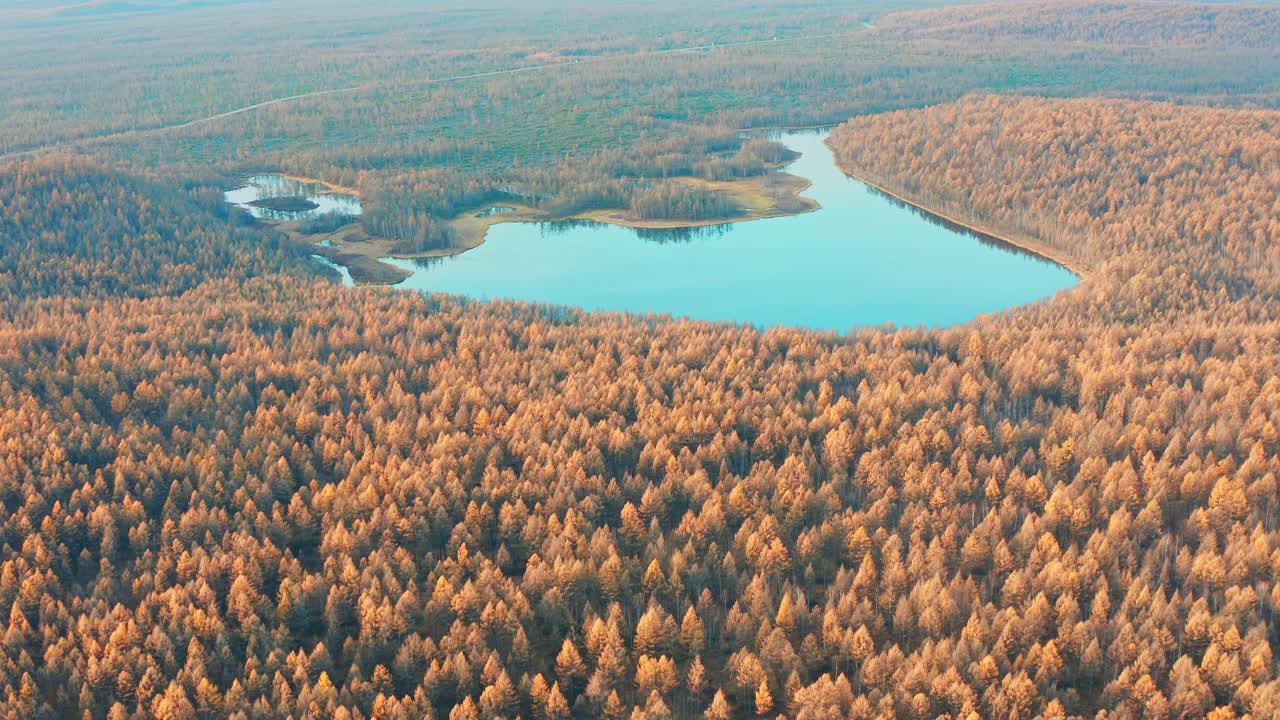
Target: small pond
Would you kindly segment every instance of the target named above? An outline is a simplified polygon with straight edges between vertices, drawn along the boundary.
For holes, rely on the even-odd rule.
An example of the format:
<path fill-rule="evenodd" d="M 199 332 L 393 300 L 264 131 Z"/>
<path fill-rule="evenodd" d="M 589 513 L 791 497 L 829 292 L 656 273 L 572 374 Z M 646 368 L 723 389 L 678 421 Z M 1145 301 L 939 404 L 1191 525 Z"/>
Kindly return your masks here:
<path fill-rule="evenodd" d="M 263 174 L 247 178 L 244 185 L 224 193 L 224 198 L 229 202 L 245 209 L 256 218 L 270 220 L 287 220 L 310 219 L 332 214 L 353 216 L 362 214 L 361 202 L 353 195 L 335 192 L 323 184 L 302 181 L 276 174 Z M 257 206 L 252 203 L 273 201 L 296 201 L 296 207 L 307 209 L 293 210 L 275 209 Z"/>

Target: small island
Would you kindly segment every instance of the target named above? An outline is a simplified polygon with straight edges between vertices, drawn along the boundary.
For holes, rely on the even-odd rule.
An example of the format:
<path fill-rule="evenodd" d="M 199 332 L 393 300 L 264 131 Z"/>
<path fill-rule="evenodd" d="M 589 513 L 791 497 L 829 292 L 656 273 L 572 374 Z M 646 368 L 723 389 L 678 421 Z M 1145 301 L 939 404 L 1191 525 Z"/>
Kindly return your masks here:
<path fill-rule="evenodd" d="M 280 212 L 305 212 L 317 209 L 320 205 L 307 198 L 298 196 L 287 196 L 283 197 L 270 197 L 254 200 L 248 203 L 251 206 L 268 210 Z"/>

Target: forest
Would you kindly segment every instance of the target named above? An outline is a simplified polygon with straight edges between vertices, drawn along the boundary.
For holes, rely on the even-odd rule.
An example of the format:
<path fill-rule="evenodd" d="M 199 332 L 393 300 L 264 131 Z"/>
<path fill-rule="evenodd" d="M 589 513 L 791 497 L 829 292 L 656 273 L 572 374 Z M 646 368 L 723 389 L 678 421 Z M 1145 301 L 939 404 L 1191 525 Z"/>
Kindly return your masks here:
<path fill-rule="evenodd" d="M 1199 38 L 1225 22 L 1138 49 L 1064 44 L 1054 52 L 1082 57 L 1067 85 L 955 83 L 969 73 L 1005 74 L 1031 41 L 992 31 L 987 70 L 962 69 L 956 38 L 903 39 L 924 64 L 892 81 L 850 62 L 811 78 L 807 59 L 763 49 L 725 50 L 722 64 L 664 56 L 549 84 L 565 96 L 525 87 L 502 102 L 579 100 L 612 86 L 647 133 L 620 140 L 606 121 L 563 124 L 606 137 L 508 164 L 514 144 L 465 145 L 426 161 L 441 140 L 311 143 L 315 132 L 277 133 L 293 121 L 346 132 L 325 99 L 189 129 L 185 142 L 129 133 L 0 160 L 0 609 L 6 611 L 0 667 L 0 718 L 581 720 L 922 719 L 1259 720 L 1280 717 L 1280 486 L 1280 122 L 1264 52 L 1248 76 L 1193 88 L 1242 52 Z M 773 144 L 738 135 L 733 118 L 819 120 L 840 119 L 829 142 L 846 172 L 1082 268 L 1082 283 L 1047 300 L 944 329 L 857 328 L 841 335 L 343 286 L 301 250 L 228 208 L 218 182 L 272 162 L 361 187 L 369 225 L 422 238 L 445 212 L 504 192 L 542 203 L 626 202 L 639 213 L 723 213 L 714 197 L 664 195 L 674 178 L 731 179 L 784 159 Z M 23 59 L 27 75 L 0 74 L 16 120 L 2 131 L 13 148 L 40 142 L 39 56 Z M 683 119 L 665 124 L 625 87 L 668 72 L 681 77 Z M 111 91 L 47 125 L 45 139 L 98 136 L 130 120 L 91 109 Z M 1090 97 L 1089 63 L 1118 63 L 1121 51 L 1140 65 L 1123 97 Z M 694 121 L 702 81 L 737 65 L 742 98 Z M 829 22 L 823 4 L 785 21 L 787 5 L 763 5 L 719 29 Z M 646 33 L 580 47 L 680 40 L 672 9 Z M 480 92 L 432 88 L 441 108 L 471 103 L 477 127 L 490 121 Z M 23 3 L 10 10 L 33 42 L 54 21 Z M 550 11 L 525 32 L 598 19 Z M 440 15 L 441 37 L 491 18 Z M 175 99 L 143 124 L 180 119 L 192 106 Z M 143 92 L 145 70 L 124 68 L 108 77 Z M 359 47 L 376 18 L 351 22 L 349 46 Z M 240 148 L 203 167 L 191 149 Z M 117 26 L 94 10 L 76 33 Z M 371 129 L 392 120 L 356 103 Z M 244 87 L 307 87 L 264 77 Z M 485 87 L 517 88 L 516 76 L 496 76 Z M 1173 77 L 1207 56 L 1224 63 Z M 1000 22 L 1022 28 L 1025 5 Z M 1105 36 L 1140 31 L 1117 20 Z"/>
<path fill-rule="evenodd" d="M 945 331 L 863 330 L 846 337 L 363 290 L 307 279 L 280 253 L 229 263 L 222 277 L 188 287 L 165 282 L 188 264 L 161 256 L 135 268 L 139 286 L 70 293 L 58 273 L 12 292 L 0 330 L 4 524 L 0 598 L 10 609 L 2 680 L 13 717 L 699 717 L 1145 717 L 1274 717 L 1280 708 L 1275 659 L 1280 563 L 1276 476 L 1280 438 L 1280 311 L 1261 260 L 1275 253 L 1275 115 L 1114 101 L 974 98 L 953 106 L 855 120 L 834 141 L 900 158 L 899 144 L 952 160 L 927 179 L 945 189 L 955 172 L 981 179 L 1018 171 L 1028 148 L 1071 143 L 1091 179 L 1013 197 L 1046 222 L 1068 204 L 1095 209 L 1061 221 L 1060 247 L 1090 262 L 1088 281 L 1048 302 Z M 190 223 L 189 252 L 221 243 L 239 227 L 191 198 L 158 196 L 150 216 L 119 219 L 122 247 L 131 225 Z M 53 217 L 101 217 L 28 160 L 18 194 Z M 95 247 L 56 240 L 80 229 L 49 224 L 46 259 L 91 263 Z M 1118 209 L 1096 207 L 1095 187 L 1107 188 Z M 1184 142 L 1194 132 L 1213 133 L 1212 146 Z M 997 198 L 982 219 L 1003 225 Z M 1140 201 L 1163 197 L 1181 212 Z M 970 134 L 1000 141 L 967 145 Z"/>
<path fill-rule="evenodd" d="M 1204 292 L 1221 288 L 1234 297 L 1245 295 L 1272 296 L 1280 287 L 1280 247 L 1271 241 L 1280 236 L 1280 112 L 1214 109 L 1116 100 L 1054 100 L 986 96 L 920 110 L 859 117 L 835 130 L 829 142 L 846 172 L 898 190 L 928 206 L 1025 239 L 1102 274 L 1132 277 L 1156 261 L 1161 268 L 1177 269 Z"/>
<path fill-rule="evenodd" d="M 722 198 L 705 198 L 696 184 L 671 182 L 672 176 L 711 177 L 722 168 L 706 167 L 708 138 L 740 143 L 733 130 L 789 125 L 834 125 L 855 116 L 937 104 L 973 93 L 1015 91 L 1064 97 L 1099 94 L 1234 107 L 1280 108 L 1280 28 L 1280 8 L 1207 5 L 1216 22 L 1205 21 L 1191 4 L 1107 3 L 1106 26 L 1071 1 L 1052 11 L 1064 28 L 1052 33 L 1016 29 L 1049 27 L 1030 5 L 1004 5 L 961 23 L 948 8 L 896 13 L 902 3 L 860 0 L 848 6 L 786 0 L 646 3 L 499 2 L 485 11 L 451 12 L 447 3 L 398 0 L 357 8 L 335 1 L 273 0 L 259 4 L 252 23 L 228 22 L 244 7 L 224 1 L 166 13 L 87 13 L 70 21 L 15 11 L 13 23 L 0 23 L 0 101 L 11 109 L 0 132 L 0 158 L 44 150 L 71 151 L 161 182 L 180 176 L 217 186 L 263 170 L 287 172 L 359 189 L 370 212 L 364 227 L 408 252 L 455 247 L 448 220 L 490 200 L 516 194 L 557 217 L 605 208 L 645 210 L 646 219 L 708 220 L 730 212 Z M 218 118 L 222 112 L 307 93 L 325 93 Z M 734 173 L 762 171 L 758 156 L 734 157 Z M 1097 42 L 1077 29 L 1095 21 L 1115 42 Z M 1197 40 L 1172 44 L 1160 31 Z"/>
<path fill-rule="evenodd" d="M 1080 42 L 1108 45 L 1147 44 L 1164 47 L 1209 47 L 1242 50 L 1271 50 L 1280 28 L 1280 14 L 1275 7 L 1253 4 L 1177 2 L 1090 2 L 1086 0 L 1070 0 L 1066 2 L 1044 3 L 1021 2 L 954 6 L 890 14 L 881 25 L 885 31 L 915 37 L 946 37 L 988 41 L 1016 37 L 1030 40 Z"/>

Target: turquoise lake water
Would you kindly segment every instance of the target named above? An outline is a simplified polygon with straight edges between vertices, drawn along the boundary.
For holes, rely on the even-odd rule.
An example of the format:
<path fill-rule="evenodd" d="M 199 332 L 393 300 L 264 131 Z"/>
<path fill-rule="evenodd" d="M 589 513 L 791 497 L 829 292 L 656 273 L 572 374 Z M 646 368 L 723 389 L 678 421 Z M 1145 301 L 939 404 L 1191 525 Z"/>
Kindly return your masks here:
<path fill-rule="evenodd" d="M 704 320 L 745 322 L 759 326 L 780 324 L 839 331 L 888 323 L 904 326 L 942 326 L 964 322 L 977 316 L 1045 298 L 1078 282 L 1077 276 L 1054 263 L 938 221 L 847 176 L 837 168 L 821 132 L 779 134 L 778 140 L 803 155 L 786 169 L 813 182 L 803 194 L 820 202 L 823 208 L 809 214 L 681 231 L 643 231 L 595 223 L 502 223 L 490 228 L 485 244 L 457 256 L 427 260 L 387 260 L 415 272 L 397 288 L 458 294 L 480 299 L 505 298 L 602 310 L 658 313 Z"/>

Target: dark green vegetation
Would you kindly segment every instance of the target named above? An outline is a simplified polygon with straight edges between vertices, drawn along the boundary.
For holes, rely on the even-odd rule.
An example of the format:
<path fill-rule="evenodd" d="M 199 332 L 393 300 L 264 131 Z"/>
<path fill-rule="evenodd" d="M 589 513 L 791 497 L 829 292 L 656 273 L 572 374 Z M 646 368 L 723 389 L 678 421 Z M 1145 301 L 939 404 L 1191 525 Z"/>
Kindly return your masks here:
<path fill-rule="evenodd" d="M 310 235 L 318 235 L 332 232 L 351 223 L 355 220 L 354 216 L 336 212 L 328 212 L 313 218 L 306 218 L 299 222 L 298 231 L 303 234 Z"/>
<path fill-rule="evenodd" d="M 249 204 L 255 207 L 282 212 L 303 212 L 319 208 L 318 204 L 304 197 L 274 197 L 251 201 Z"/>

